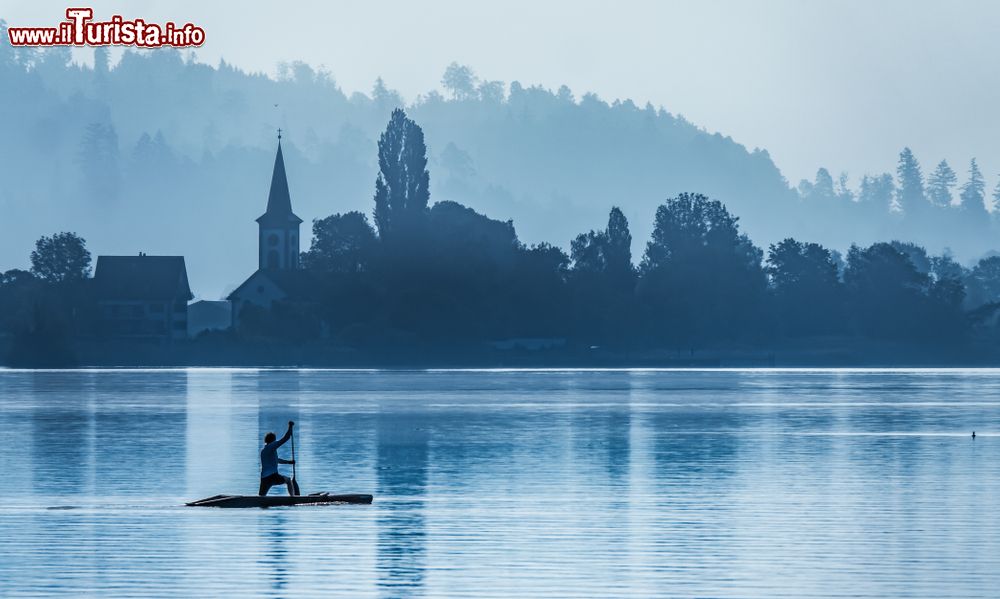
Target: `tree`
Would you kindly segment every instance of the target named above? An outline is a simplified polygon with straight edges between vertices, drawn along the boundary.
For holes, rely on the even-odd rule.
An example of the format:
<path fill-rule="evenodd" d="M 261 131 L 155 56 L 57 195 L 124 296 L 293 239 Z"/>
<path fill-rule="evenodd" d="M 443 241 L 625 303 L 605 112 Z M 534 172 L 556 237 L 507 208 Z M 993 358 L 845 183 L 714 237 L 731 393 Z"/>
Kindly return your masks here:
<path fill-rule="evenodd" d="M 987 303 L 1000 302 L 1000 256 L 995 255 L 981 259 L 972 269 L 966 280 L 969 294 L 969 306 L 974 308 Z"/>
<path fill-rule="evenodd" d="M 855 195 L 849 186 L 849 176 L 847 172 L 841 172 L 836 183 L 835 192 L 836 197 L 843 202 L 853 202 L 855 199 Z"/>
<path fill-rule="evenodd" d="M 0 287 L 7 286 L 22 286 L 34 281 L 35 277 L 31 272 L 19 269 L 12 269 L 0 274 Z"/>
<path fill-rule="evenodd" d="M 952 279 L 961 281 L 968 276 L 967 270 L 954 260 L 954 258 L 947 252 L 939 256 L 935 256 L 931 258 L 931 274 L 935 281 L 941 281 L 945 279 Z"/>
<path fill-rule="evenodd" d="M 819 168 L 816 173 L 814 182 L 812 188 L 812 195 L 816 198 L 824 200 L 835 198 L 834 184 L 833 179 L 829 172 L 826 168 Z"/>
<path fill-rule="evenodd" d="M 953 203 L 952 190 L 957 185 L 957 177 L 955 173 L 948 164 L 946 160 L 941 160 L 934 171 L 928 179 L 927 193 L 931 203 L 940 206 L 949 206 Z"/>
<path fill-rule="evenodd" d="M 738 228 L 737 221 L 722 203 L 698 194 L 682 193 L 657 209 L 653 234 L 640 265 L 641 278 L 637 290 L 645 309 L 647 331 L 658 340 L 665 339 L 688 345 L 724 338 L 736 338 L 747 334 L 760 324 L 759 311 L 767 281 L 761 265 L 762 254 Z"/>
<path fill-rule="evenodd" d="M 974 157 L 970 162 L 968 180 L 962 185 L 960 197 L 962 206 L 967 210 L 978 212 L 985 210 L 985 183 L 981 172 Z"/>
<path fill-rule="evenodd" d="M 888 243 L 899 252 L 906 256 L 917 271 L 924 275 L 929 275 L 932 268 L 932 261 L 925 248 L 912 242 L 905 242 L 894 240 Z"/>
<path fill-rule="evenodd" d="M 464 100 L 475 99 L 477 95 L 478 78 L 469 67 L 452 62 L 446 69 L 441 82 L 445 89 L 449 91 L 456 100 Z"/>
<path fill-rule="evenodd" d="M 501 81 L 483 81 L 479 86 L 477 92 L 480 99 L 485 102 L 495 104 L 501 104 L 505 97 L 505 84 Z"/>
<path fill-rule="evenodd" d="M 570 254 L 573 265 L 573 271 L 578 272 L 601 273 L 606 270 L 606 250 L 607 240 L 605 232 L 592 231 L 578 235 L 571 243 L 571 250 Z"/>
<path fill-rule="evenodd" d="M 801 179 L 796 188 L 800 198 L 805 199 L 809 199 L 812 197 L 814 189 L 814 183 L 805 179 Z"/>
<path fill-rule="evenodd" d="M 878 208 L 887 211 L 893 206 L 893 202 L 896 191 L 894 182 L 891 174 L 887 173 L 873 176 L 867 174 L 863 176 L 860 186 L 858 201 L 863 204 Z"/>
<path fill-rule="evenodd" d="M 30 257 L 31 265 L 31 273 L 40 280 L 51 283 L 60 283 L 68 281 L 82 280 L 90 276 L 91 254 L 86 248 L 84 239 L 71 232 L 61 232 L 48 237 L 43 236 L 36 241 L 36 246 Z"/>
<path fill-rule="evenodd" d="M 377 241 L 375 232 L 365 215 L 355 210 L 344 214 L 335 214 L 325 218 L 313 220 L 313 238 L 310 249 L 302 255 L 304 268 L 322 272 L 355 273 L 367 271 Z"/>
<path fill-rule="evenodd" d="M 395 109 L 392 113 L 390 120 L 378 143 L 379 172 L 376 183 L 374 220 L 380 236 L 385 240 L 404 232 L 412 232 L 423 220 L 426 215 L 429 199 L 429 176 L 423 131 L 415 122 L 407 118 L 403 109 Z"/>
<path fill-rule="evenodd" d="M 803 243 L 789 237 L 776 245 L 770 245 L 766 270 L 769 275 L 778 317 L 787 336 L 829 333 L 837 330 L 842 326 L 841 295 L 841 285 L 838 274 L 838 267 L 831 252 L 816 243 Z"/>
<path fill-rule="evenodd" d="M 928 275 L 921 274 L 906 255 L 887 243 L 877 243 L 867 248 L 851 247 L 848 254 L 844 280 L 850 303 L 852 317 L 860 333 L 875 337 L 903 338 L 911 335 L 914 331 L 913 323 L 920 322 L 920 299 L 928 284 Z"/>
<path fill-rule="evenodd" d="M 739 235 L 738 218 L 732 216 L 721 202 L 712 200 L 701 194 L 682 193 L 666 202 L 657 209 L 652 239 L 648 242 L 641 266 L 642 271 L 648 273 L 664 266 L 690 258 L 697 258 L 709 250 L 727 252 L 736 245 Z"/>
<path fill-rule="evenodd" d="M 381 77 L 377 77 L 372 90 L 372 98 L 376 106 L 383 110 L 394 108 L 404 105 L 404 101 L 397 91 L 387 87 L 384 81 Z"/>
<path fill-rule="evenodd" d="M 992 205 L 987 208 L 991 212 L 997 208 L 1000 204 L 1000 181 L 999 179 L 993 191 L 992 198 Z"/>
<path fill-rule="evenodd" d="M 926 201 L 924 185 L 920 165 L 910 149 L 906 146 L 900 154 L 897 169 L 897 200 L 904 212 L 920 211 Z"/>
<path fill-rule="evenodd" d="M 887 243 L 877 243 L 865 249 L 854 246 L 849 250 L 844 280 L 850 302 L 851 314 L 859 332 L 868 336 L 892 339 L 931 342 L 944 341 L 964 334 L 967 326 L 961 308 L 965 292 L 961 281 L 952 277 L 935 278 L 919 270 L 905 253 Z M 926 254 L 922 247 L 913 254 Z"/>
<path fill-rule="evenodd" d="M 570 281 L 573 300 L 574 331 L 586 344 L 619 345 L 632 334 L 635 270 L 631 261 L 631 237 L 627 219 L 617 206 L 610 211 L 607 228 L 602 231 L 592 231 L 578 236 L 571 244 L 571 254 L 573 265 Z"/>
<path fill-rule="evenodd" d="M 605 234 L 607 240 L 606 259 L 606 269 L 611 275 L 620 277 L 626 275 L 630 277 L 634 271 L 631 259 L 631 249 L 632 237 L 630 233 L 628 221 L 619 207 L 613 207 L 610 212 L 608 223 Z"/>
<path fill-rule="evenodd" d="M 109 49 L 105 46 L 97 46 L 94 51 L 94 73 L 99 77 L 106 77 L 110 70 L 110 54 Z"/>
<path fill-rule="evenodd" d="M 571 256 L 575 271 L 586 272 L 623 274 L 632 272 L 633 268 L 631 261 L 631 237 L 627 219 L 618 207 L 613 207 L 610 213 L 607 228 L 603 231 L 593 231 L 578 235 L 571 244 Z"/>
<path fill-rule="evenodd" d="M 567 280 L 569 257 L 562 249 L 543 242 L 523 249 L 518 254 L 518 260 L 511 277 L 509 302 L 512 314 L 518 319 L 509 325 L 508 334 L 515 336 L 561 337 L 566 335 L 567 309 L 569 302 L 567 295 Z"/>

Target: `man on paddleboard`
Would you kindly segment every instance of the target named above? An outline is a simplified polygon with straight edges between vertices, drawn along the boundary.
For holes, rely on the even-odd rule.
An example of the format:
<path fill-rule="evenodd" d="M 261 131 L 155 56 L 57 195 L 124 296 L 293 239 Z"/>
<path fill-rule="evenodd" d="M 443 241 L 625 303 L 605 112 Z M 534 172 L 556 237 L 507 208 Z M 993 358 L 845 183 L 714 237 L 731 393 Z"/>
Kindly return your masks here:
<path fill-rule="evenodd" d="M 296 495 L 292 479 L 282 475 L 278 472 L 278 464 L 295 464 L 294 460 L 286 460 L 278 457 L 277 450 L 292 437 L 294 422 L 289 420 L 287 431 L 280 440 L 276 440 L 276 435 L 272 432 L 267 432 L 263 440 L 265 444 L 260 453 L 261 470 L 260 474 L 261 478 L 259 496 L 265 496 L 272 486 L 284 484 L 287 488 L 289 496 Z"/>

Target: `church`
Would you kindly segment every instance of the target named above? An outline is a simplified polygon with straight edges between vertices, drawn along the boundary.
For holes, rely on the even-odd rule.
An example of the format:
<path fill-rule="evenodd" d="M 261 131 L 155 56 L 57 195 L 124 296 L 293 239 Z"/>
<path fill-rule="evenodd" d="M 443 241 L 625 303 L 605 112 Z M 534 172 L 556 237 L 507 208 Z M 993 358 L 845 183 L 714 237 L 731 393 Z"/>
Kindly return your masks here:
<path fill-rule="evenodd" d="M 226 298 L 231 302 L 232 325 L 235 330 L 240 328 L 242 313 L 252 305 L 269 311 L 276 302 L 295 304 L 313 303 L 315 288 L 311 276 L 300 268 L 300 226 L 303 221 L 292 211 L 290 195 L 281 146 L 281 137 L 279 129 L 278 144 L 266 209 L 263 215 L 256 219 L 258 226 L 258 269 Z"/>

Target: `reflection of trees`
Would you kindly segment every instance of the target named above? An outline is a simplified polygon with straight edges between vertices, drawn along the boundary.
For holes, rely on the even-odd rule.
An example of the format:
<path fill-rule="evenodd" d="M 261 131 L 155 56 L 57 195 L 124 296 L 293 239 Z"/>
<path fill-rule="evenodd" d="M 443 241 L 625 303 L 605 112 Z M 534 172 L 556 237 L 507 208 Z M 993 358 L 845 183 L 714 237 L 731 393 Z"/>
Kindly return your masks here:
<path fill-rule="evenodd" d="M 377 420 L 377 469 L 379 506 L 377 559 L 379 575 L 379 587 L 389 596 L 406 595 L 422 586 L 424 582 L 426 531 L 423 511 L 429 458 L 429 436 L 423 418 L 404 413 L 380 413 Z"/>
<path fill-rule="evenodd" d="M 35 493 L 65 495 L 85 492 L 92 459 L 90 438 L 92 431 L 93 416 L 89 393 L 80 391 L 88 388 L 93 375 L 80 373 L 50 373 L 34 372 L 23 376 L 30 377 L 30 395 L 25 403 L 30 407 L 30 431 L 31 463 L 25 484 L 30 485 Z"/>
<path fill-rule="evenodd" d="M 654 433 L 653 447 L 655 462 L 659 470 L 658 479 L 700 477 L 710 472 L 713 476 L 728 477 L 734 475 L 738 467 L 739 436 L 732 433 L 741 426 L 742 416 L 722 408 L 715 410 L 703 410 L 693 407 L 660 411 L 649 417 L 649 427 Z"/>
<path fill-rule="evenodd" d="M 96 483 L 103 492 L 154 495 L 172 492 L 172 486 L 181 485 L 186 480 L 187 372 L 164 372 L 138 376 L 127 371 L 119 372 L 103 372 L 93 378 L 96 410 L 94 456 Z"/>

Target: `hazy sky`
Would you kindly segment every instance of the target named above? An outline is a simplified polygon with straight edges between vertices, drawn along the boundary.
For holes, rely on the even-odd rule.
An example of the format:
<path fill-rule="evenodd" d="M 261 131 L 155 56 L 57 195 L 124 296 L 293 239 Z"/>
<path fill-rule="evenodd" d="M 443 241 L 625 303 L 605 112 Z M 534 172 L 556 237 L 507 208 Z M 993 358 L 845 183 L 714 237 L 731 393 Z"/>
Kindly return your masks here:
<path fill-rule="evenodd" d="M 981 0 L 940 2 L 855 0 L 665 1 L 551 1 L 406 0 L 395 2 L 208 2 L 201 0 L 106 2 L 86 2 L 100 19 L 115 14 L 154 21 L 192 22 L 205 28 L 208 43 L 197 51 L 199 59 L 214 64 L 222 57 L 246 69 L 274 73 L 280 61 L 302 60 L 329 68 L 344 91 L 368 90 L 379 74 L 408 99 L 438 86 L 444 67 L 453 60 L 471 66 L 481 77 L 556 88 L 565 83 L 578 95 L 591 90 L 605 99 L 631 98 L 641 105 L 649 100 L 710 130 L 729 135 L 749 147 L 766 147 L 790 181 L 812 176 L 818 166 L 852 173 L 893 169 L 899 148 L 910 144 L 927 171 L 944 156 L 963 179 L 969 157 L 977 156 L 991 186 L 1000 170 L 1000 129 L 996 115 L 1000 105 L 1000 2 Z M 48 25 L 61 20 L 67 3 L 6 0 L 0 13 L 11 25 Z"/>

